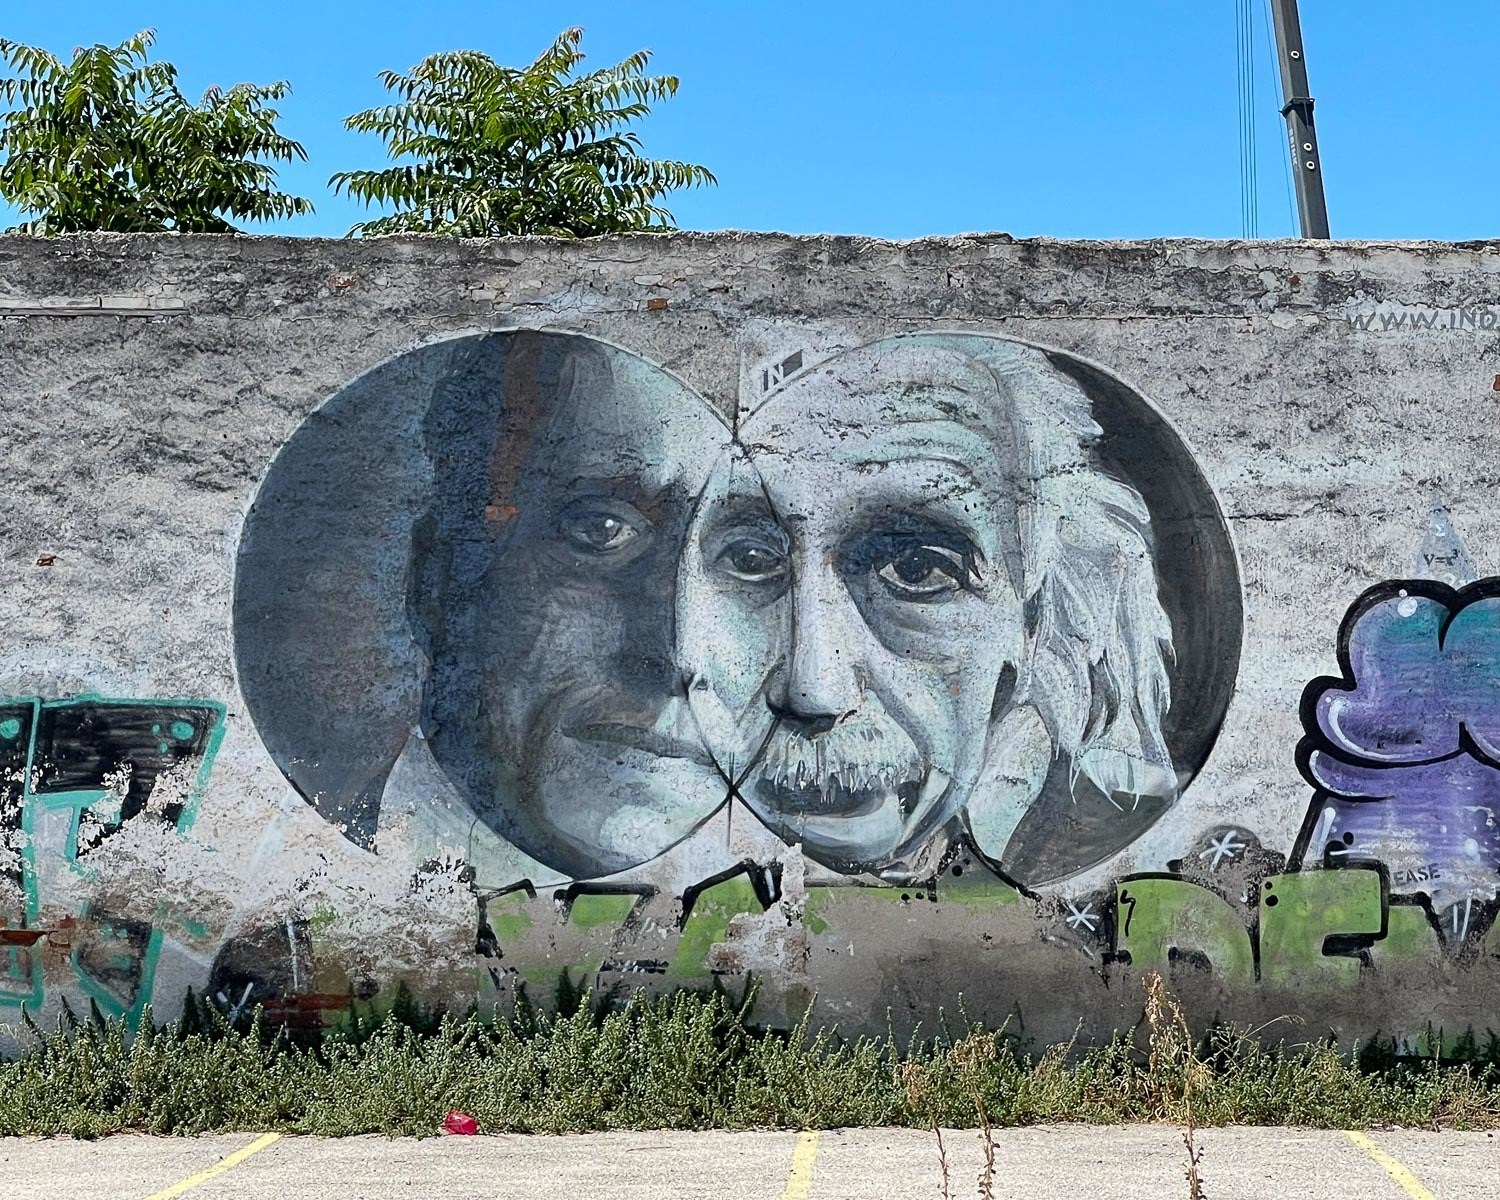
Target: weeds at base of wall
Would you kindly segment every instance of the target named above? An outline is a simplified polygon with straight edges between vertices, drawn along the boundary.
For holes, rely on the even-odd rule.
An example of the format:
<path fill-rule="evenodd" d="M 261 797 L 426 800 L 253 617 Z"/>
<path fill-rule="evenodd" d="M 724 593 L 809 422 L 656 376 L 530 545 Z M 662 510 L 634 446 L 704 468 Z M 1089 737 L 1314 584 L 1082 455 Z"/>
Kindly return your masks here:
<path fill-rule="evenodd" d="M 988 1148 L 981 1187 L 995 1171 L 991 1128 L 1031 1123 L 1161 1121 L 1197 1126 L 1236 1123 L 1352 1128 L 1386 1124 L 1500 1129 L 1500 1066 L 1398 1062 L 1328 1044 L 1267 1047 L 1243 1031 L 1215 1029 L 1194 1045 L 1185 1023 L 1164 1009 L 1146 1046 L 1128 1034 L 1092 1049 L 1059 1045 L 1034 1056 L 1005 1031 L 972 1026 L 957 1036 L 845 1039 L 832 1029 L 764 1030 L 749 1023 L 752 995 L 737 1003 L 721 993 L 639 996 L 617 1005 L 582 996 L 553 1014 L 524 1001 L 496 1020 L 426 1014 L 408 1001 L 378 1019 L 355 1004 L 339 1029 L 302 1041 L 259 1020 L 231 1022 L 213 1005 L 191 997 L 179 1022 L 130 1035 L 121 1021 L 63 1019 L 14 1060 L 0 1063 L 0 1134 L 97 1136 L 127 1130 L 166 1134 L 262 1129 L 314 1134 L 431 1135 L 451 1108 L 472 1113 L 484 1132 L 552 1132 L 660 1128 L 977 1127 Z"/>
<path fill-rule="evenodd" d="M 1210 1082 L 1210 1074 L 1196 1052 L 1186 1017 L 1179 1002 L 1171 995 L 1159 973 L 1151 973 L 1144 979 L 1145 1017 L 1148 1033 L 1147 1075 L 1162 1086 L 1176 1081 L 1181 1089 L 1175 1095 L 1162 1097 L 1166 1104 L 1179 1103 L 1182 1111 L 1182 1138 L 1186 1154 L 1185 1176 L 1190 1200 L 1206 1200 L 1199 1171 L 1203 1152 L 1196 1142 L 1196 1123 L 1192 1103 L 1193 1094 Z"/>

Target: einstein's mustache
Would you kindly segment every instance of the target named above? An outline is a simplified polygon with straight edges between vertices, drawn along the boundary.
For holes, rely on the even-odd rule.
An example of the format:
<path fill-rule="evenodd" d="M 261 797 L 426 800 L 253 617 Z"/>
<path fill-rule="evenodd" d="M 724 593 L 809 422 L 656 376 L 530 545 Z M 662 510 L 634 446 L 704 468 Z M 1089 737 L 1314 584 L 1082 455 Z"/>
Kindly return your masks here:
<path fill-rule="evenodd" d="M 873 697 L 867 697 L 859 710 L 827 730 L 810 736 L 780 723 L 770 738 L 758 769 L 759 778 L 779 790 L 820 793 L 826 799 L 838 791 L 846 795 L 876 792 L 899 792 L 903 787 L 919 785 L 927 773 L 927 764 L 910 737 L 879 705 Z"/>
<path fill-rule="evenodd" d="M 857 709 L 826 730 L 810 734 L 775 716 L 763 697 L 738 713 L 726 706 L 706 679 L 692 679 L 687 688 L 688 703 L 705 745 L 726 778 L 737 782 L 754 775 L 760 784 L 779 792 L 820 793 L 826 798 L 836 790 L 845 795 L 896 791 L 921 784 L 929 772 L 929 764 L 906 731 L 887 711 L 876 695 L 866 693 Z"/>

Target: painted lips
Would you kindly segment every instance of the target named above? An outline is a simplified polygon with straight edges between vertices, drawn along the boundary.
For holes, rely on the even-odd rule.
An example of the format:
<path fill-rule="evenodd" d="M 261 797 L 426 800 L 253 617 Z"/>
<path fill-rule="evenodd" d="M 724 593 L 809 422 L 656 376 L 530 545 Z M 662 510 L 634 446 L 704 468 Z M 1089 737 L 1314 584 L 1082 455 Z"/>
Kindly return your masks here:
<path fill-rule="evenodd" d="M 567 736 L 613 749 L 634 750 L 660 758 L 684 759 L 708 768 L 713 768 L 713 759 L 699 742 L 647 727 L 621 722 L 598 721 L 588 723 L 566 730 Z"/>

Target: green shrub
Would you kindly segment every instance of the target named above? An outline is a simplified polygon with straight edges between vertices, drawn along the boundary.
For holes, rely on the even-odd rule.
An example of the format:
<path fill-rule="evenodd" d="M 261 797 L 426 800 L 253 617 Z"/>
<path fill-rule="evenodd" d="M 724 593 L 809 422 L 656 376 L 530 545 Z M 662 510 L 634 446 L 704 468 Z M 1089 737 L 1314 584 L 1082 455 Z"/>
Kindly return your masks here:
<path fill-rule="evenodd" d="M 1380 1041 L 1351 1053 L 1329 1044 L 1268 1046 L 1245 1033 L 1215 1028 L 1195 1047 L 1170 1030 L 1145 1047 L 1126 1035 L 1095 1047 L 1055 1046 L 1035 1055 L 1009 1033 L 971 1026 L 956 1035 L 848 1039 L 805 1018 L 790 1030 L 759 1029 L 749 1019 L 753 993 L 737 1003 L 721 993 L 602 999 L 580 993 L 554 1013 L 525 1001 L 492 1020 L 430 1013 L 404 995 L 380 1016 L 354 1002 L 338 1026 L 313 1038 L 270 1029 L 259 1015 L 233 1023 L 214 1006 L 190 997 L 181 1020 L 158 1029 L 147 1019 L 133 1036 L 122 1022 L 65 1013 L 51 1033 L 35 1028 L 19 1058 L 0 1063 L 0 1134 L 97 1136 L 128 1130 L 168 1135 L 263 1129 L 312 1134 L 432 1135 L 451 1108 L 471 1112 L 486 1132 L 576 1132 L 614 1129 L 974 1125 L 981 1115 L 992 1124 L 1182 1120 L 1189 1091 L 1196 1124 L 1286 1124 L 1354 1128 L 1377 1124 L 1500 1127 L 1500 1067 L 1472 1037 L 1451 1043 L 1467 1051 L 1463 1061 L 1411 1061 Z"/>

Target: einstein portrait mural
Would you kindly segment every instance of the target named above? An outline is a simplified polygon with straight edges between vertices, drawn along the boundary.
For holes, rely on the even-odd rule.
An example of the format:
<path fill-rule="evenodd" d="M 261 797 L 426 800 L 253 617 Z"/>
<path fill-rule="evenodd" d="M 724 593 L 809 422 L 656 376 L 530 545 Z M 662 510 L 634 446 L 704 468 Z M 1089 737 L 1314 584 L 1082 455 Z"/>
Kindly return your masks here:
<path fill-rule="evenodd" d="M 830 354 L 789 359 L 747 400 L 717 403 L 631 351 L 574 332 L 516 331 L 467 336 L 415 349 L 352 382 L 309 418 L 277 458 L 248 517 L 236 567 L 235 624 L 239 680 L 260 735 L 296 791 L 349 838 L 380 853 L 461 863 L 481 890 L 578 880 L 640 880 L 685 889 L 739 861 L 773 858 L 796 846 L 816 879 L 906 885 L 932 879 L 959 855 L 1024 888 L 1065 880 L 1127 846 L 1171 807 L 1206 759 L 1232 691 L 1242 625 L 1234 557 L 1214 498 L 1181 441 L 1140 395 L 1097 365 L 1013 339 L 963 333 L 892 336 Z"/>

